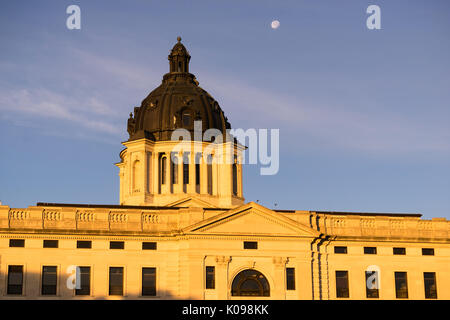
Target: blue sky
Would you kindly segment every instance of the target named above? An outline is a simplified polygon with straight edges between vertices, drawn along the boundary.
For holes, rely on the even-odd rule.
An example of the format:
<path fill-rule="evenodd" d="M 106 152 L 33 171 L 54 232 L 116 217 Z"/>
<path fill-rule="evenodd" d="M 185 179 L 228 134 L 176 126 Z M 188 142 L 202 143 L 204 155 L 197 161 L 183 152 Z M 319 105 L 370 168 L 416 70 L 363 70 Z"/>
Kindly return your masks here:
<path fill-rule="evenodd" d="M 143 1 L 2 1 L 0 13 L 0 201 L 12 207 L 26 207 L 41 202 L 118 204 L 118 170 L 113 164 L 119 161 L 121 142 L 127 140 L 126 123 L 129 113 L 157 86 L 168 69 L 167 56 L 179 35 L 192 55 L 190 67 L 202 86 L 218 101 L 234 128 L 280 128 L 280 172 L 274 176 L 260 176 L 258 166 L 244 166 L 244 195 L 247 201 L 258 201 L 263 205 L 285 209 L 377 212 L 420 212 L 427 218 L 450 216 L 450 3 L 446 1 L 221 1 Z M 75 3 L 81 7 L 81 30 L 67 30 L 66 7 Z M 381 7 L 381 30 L 368 30 L 366 9 L 372 3 Z M 270 22 L 276 18 L 281 24 L 277 30 L 271 29 Z"/>

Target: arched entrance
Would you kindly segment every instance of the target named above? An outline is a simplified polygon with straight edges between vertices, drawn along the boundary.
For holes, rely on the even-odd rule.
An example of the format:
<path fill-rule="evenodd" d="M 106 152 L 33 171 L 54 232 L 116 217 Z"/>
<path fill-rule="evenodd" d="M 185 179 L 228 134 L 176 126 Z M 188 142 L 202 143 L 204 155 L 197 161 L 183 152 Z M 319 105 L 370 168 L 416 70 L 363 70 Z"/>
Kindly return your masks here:
<path fill-rule="evenodd" d="M 248 269 L 240 272 L 236 275 L 232 283 L 231 292 L 231 296 L 270 296 L 270 286 L 268 281 L 264 275 L 260 272 L 252 269 Z"/>

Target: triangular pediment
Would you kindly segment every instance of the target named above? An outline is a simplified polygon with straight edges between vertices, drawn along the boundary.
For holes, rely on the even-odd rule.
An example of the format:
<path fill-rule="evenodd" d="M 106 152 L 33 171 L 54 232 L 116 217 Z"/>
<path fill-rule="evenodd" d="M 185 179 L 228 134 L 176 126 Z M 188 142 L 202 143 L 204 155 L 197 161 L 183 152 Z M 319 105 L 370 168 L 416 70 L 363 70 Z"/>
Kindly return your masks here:
<path fill-rule="evenodd" d="M 187 207 L 206 208 L 215 208 L 217 207 L 208 202 L 198 198 L 194 197 L 187 197 L 182 199 L 181 199 L 166 205 L 168 207 Z"/>
<path fill-rule="evenodd" d="M 271 236 L 294 236 L 317 237 L 320 233 L 281 214 L 255 203 L 251 202 L 247 204 L 230 210 L 195 224 L 184 229 L 183 232 L 193 234 L 206 234 L 229 235 L 248 235 Z"/>

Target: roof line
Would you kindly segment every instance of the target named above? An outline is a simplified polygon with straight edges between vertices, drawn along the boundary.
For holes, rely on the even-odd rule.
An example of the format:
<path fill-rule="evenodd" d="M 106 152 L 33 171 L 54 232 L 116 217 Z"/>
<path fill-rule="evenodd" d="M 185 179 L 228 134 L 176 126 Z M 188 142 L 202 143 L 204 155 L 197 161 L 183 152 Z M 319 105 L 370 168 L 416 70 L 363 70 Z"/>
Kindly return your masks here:
<path fill-rule="evenodd" d="M 350 212 L 330 211 L 317 211 L 311 210 L 311 212 L 319 213 L 319 214 L 340 215 L 354 215 L 375 216 L 394 216 L 403 217 L 422 217 L 422 214 L 418 213 L 383 213 L 363 212 Z"/>
<path fill-rule="evenodd" d="M 36 206 L 45 207 L 68 207 L 91 208 L 103 208 L 126 209 L 155 209 L 159 210 L 164 209 L 170 210 L 179 209 L 185 209 L 190 207 L 178 207 L 156 206 L 150 206 L 128 205 L 119 205 L 97 204 L 81 204 L 59 203 L 55 203 L 37 202 Z M 202 208 L 205 210 L 230 210 L 225 208 Z"/>

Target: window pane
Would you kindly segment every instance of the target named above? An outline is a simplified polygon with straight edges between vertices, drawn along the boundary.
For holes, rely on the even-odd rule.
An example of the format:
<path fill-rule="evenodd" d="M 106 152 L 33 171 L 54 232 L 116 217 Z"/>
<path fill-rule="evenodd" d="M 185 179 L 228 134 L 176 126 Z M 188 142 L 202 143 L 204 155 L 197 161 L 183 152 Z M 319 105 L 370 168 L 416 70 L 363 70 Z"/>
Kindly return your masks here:
<path fill-rule="evenodd" d="M 377 252 L 377 248 L 375 247 L 364 247 L 364 254 L 376 254 Z"/>
<path fill-rule="evenodd" d="M 152 267 L 150 268 L 142 268 L 142 295 L 145 296 L 156 296 L 156 268 Z"/>
<path fill-rule="evenodd" d="M 143 242 L 142 245 L 142 249 L 145 250 L 156 250 L 157 248 L 157 243 L 155 242 Z"/>
<path fill-rule="evenodd" d="M 244 241 L 244 249 L 257 249 L 258 245 L 259 244 L 255 241 Z"/>
<path fill-rule="evenodd" d="M 20 295 L 22 294 L 23 282 L 23 266 L 16 266 L 10 265 L 12 266 L 8 266 L 8 279 L 7 294 L 16 294 Z"/>
<path fill-rule="evenodd" d="M 369 298 L 379 298 L 379 275 L 377 271 L 367 271 L 366 270 L 365 275 L 366 283 L 365 281 L 366 290 L 366 297 Z"/>
<path fill-rule="evenodd" d="M 200 164 L 198 163 L 196 163 L 195 166 L 196 181 L 196 185 L 200 185 Z"/>
<path fill-rule="evenodd" d="M 90 267 L 79 267 L 79 279 L 80 283 L 79 284 L 80 288 L 75 290 L 75 294 L 78 295 L 90 295 Z"/>
<path fill-rule="evenodd" d="M 422 255 L 434 255 L 434 249 L 432 248 L 422 248 Z"/>
<path fill-rule="evenodd" d="M 405 272 L 395 272 L 395 282 L 396 294 L 396 298 L 408 298 L 407 278 L 407 273 Z"/>
<path fill-rule="evenodd" d="M 430 299 L 437 299 L 436 276 L 435 272 L 424 272 L 424 278 L 425 294 L 425 298 Z"/>
<path fill-rule="evenodd" d="M 215 289 L 215 267 L 213 266 L 206 266 L 206 289 Z"/>
<path fill-rule="evenodd" d="M 397 247 L 398 248 L 393 248 L 393 254 L 396 255 L 404 255 L 406 254 L 406 250 L 405 248 Z"/>
<path fill-rule="evenodd" d="M 58 240 L 44 240 L 43 243 L 43 247 L 46 248 L 58 248 Z"/>
<path fill-rule="evenodd" d="M 110 267 L 109 282 L 109 295 L 123 295 L 123 267 Z"/>
<path fill-rule="evenodd" d="M 334 248 L 334 252 L 337 254 L 347 254 L 347 247 L 345 246 L 335 246 Z"/>
<path fill-rule="evenodd" d="M 233 279 L 232 286 L 232 296 L 270 296 L 270 286 L 267 280 L 263 274 L 258 271 L 250 269 L 242 271 Z"/>
<path fill-rule="evenodd" d="M 174 159 L 174 161 L 171 161 L 171 170 L 172 184 L 177 184 L 178 182 L 178 163 L 174 162 L 179 160 L 178 159 L 175 155 L 172 155 L 172 159 Z"/>
<path fill-rule="evenodd" d="M 336 296 L 339 298 L 348 298 L 349 296 L 348 274 L 348 272 L 346 271 L 336 271 Z"/>
<path fill-rule="evenodd" d="M 232 189 L 233 195 L 237 196 L 237 159 L 235 155 L 233 166 L 232 164 Z"/>
<path fill-rule="evenodd" d="M 295 268 L 286 268 L 286 289 L 289 290 L 295 290 Z"/>
<path fill-rule="evenodd" d="M 55 266 L 45 266 L 43 267 L 42 278 L 42 295 L 56 295 L 57 291 L 57 267 Z"/>
<path fill-rule="evenodd" d="M 165 184 L 166 178 L 166 169 L 167 163 L 166 165 L 167 159 L 166 157 L 162 157 L 161 160 L 161 184 Z"/>
<path fill-rule="evenodd" d="M 188 184 L 189 182 L 189 165 L 185 163 L 183 165 L 183 184 Z"/>
<path fill-rule="evenodd" d="M 110 249 L 124 249 L 124 242 L 122 241 L 110 241 Z"/>
<path fill-rule="evenodd" d="M 90 249 L 92 245 L 92 242 L 90 241 L 84 241 L 80 240 L 78 241 L 77 242 L 77 248 L 88 248 Z"/>
<path fill-rule="evenodd" d="M 183 124 L 185 126 L 190 126 L 191 124 L 191 116 L 190 112 L 185 112 L 182 114 Z"/>
<path fill-rule="evenodd" d="M 25 240 L 23 239 L 10 239 L 9 246 L 12 247 L 24 247 L 25 245 Z"/>

